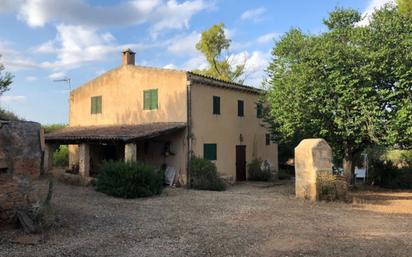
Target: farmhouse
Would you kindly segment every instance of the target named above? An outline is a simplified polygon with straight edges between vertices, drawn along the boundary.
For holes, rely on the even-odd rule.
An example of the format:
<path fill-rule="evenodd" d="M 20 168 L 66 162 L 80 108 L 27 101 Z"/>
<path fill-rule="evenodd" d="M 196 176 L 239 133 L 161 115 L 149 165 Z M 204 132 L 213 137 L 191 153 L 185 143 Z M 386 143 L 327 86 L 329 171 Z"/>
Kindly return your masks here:
<path fill-rule="evenodd" d="M 80 176 L 89 177 L 98 172 L 99 163 L 104 160 L 142 161 L 160 167 L 163 163 L 176 170 L 176 183 L 187 184 L 188 175 L 188 163 L 192 154 L 214 161 L 221 176 L 233 181 L 241 181 L 247 179 L 246 164 L 254 158 L 266 159 L 273 170 L 278 170 L 277 144 L 273 143 L 262 119 L 263 106 L 259 103 L 259 97 L 265 92 L 260 89 L 219 80 L 185 71 L 146 67 L 135 65 L 135 53 L 128 49 L 122 53 L 122 65 L 97 77 L 72 91 L 70 95 L 70 108 L 69 127 L 46 136 L 47 147 L 45 165 L 47 170 L 51 168 L 52 153 L 60 143 L 69 145 L 71 167 L 78 167 Z"/>

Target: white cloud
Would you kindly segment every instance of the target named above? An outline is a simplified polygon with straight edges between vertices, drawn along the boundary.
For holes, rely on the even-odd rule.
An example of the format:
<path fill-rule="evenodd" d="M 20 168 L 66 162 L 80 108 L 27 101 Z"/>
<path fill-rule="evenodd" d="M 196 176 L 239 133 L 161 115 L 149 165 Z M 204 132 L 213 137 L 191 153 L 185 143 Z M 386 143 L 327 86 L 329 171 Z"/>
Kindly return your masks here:
<path fill-rule="evenodd" d="M 8 104 L 14 102 L 21 102 L 25 101 L 27 97 L 22 95 L 15 95 L 17 96 L 9 95 L 2 95 L 4 96 L 0 96 L 0 102 L 6 104 Z"/>
<path fill-rule="evenodd" d="M 0 13 L 3 12 L 12 11 L 16 9 L 19 5 L 20 3 L 21 5 L 21 0 L 0 0 Z"/>
<path fill-rule="evenodd" d="M 55 39 L 47 42 L 37 47 L 35 51 L 42 53 L 51 53 L 56 54 L 57 58 L 55 61 L 43 62 L 41 67 L 56 69 L 69 69 L 76 68 L 86 63 L 96 61 L 105 61 L 112 54 L 119 53 L 122 49 L 131 48 L 136 50 L 140 50 L 144 48 L 142 44 L 117 44 L 113 35 L 104 31 L 100 33 L 97 29 L 82 26 L 66 25 L 62 24 L 57 26 L 57 35 Z"/>
<path fill-rule="evenodd" d="M 63 79 L 67 77 L 65 73 L 63 72 L 56 72 L 51 74 L 47 77 L 52 80 Z"/>
<path fill-rule="evenodd" d="M 256 41 L 258 43 L 264 44 L 269 43 L 273 43 L 273 40 L 279 37 L 282 34 L 276 33 L 269 33 L 262 35 L 257 38 Z"/>
<path fill-rule="evenodd" d="M 184 1 L 186 2 L 179 3 L 175 0 L 170 0 L 164 5 L 159 6 L 154 12 L 151 18 L 153 24 L 150 30 L 152 37 L 156 37 L 160 31 L 167 29 L 180 29 L 189 27 L 189 21 L 194 14 L 210 6 L 202 0 Z"/>
<path fill-rule="evenodd" d="M 357 24 L 360 26 L 365 26 L 369 24 L 371 18 L 374 11 L 379 9 L 383 7 L 387 4 L 396 4 L 396 1 L 394 0 L 370 0 L 368 5 L 366 9 L 363 13 L 362 15 L 363 19 Z"/>
<path fill-rule="evenodd" d="M 246 10 L 241 16 L 241 20 L 250 20 L 256 22 L 260 21 L 263 19 L 262 16 L 266 11 L 266 9 L 262 7 L 259 8 Z"/>
<path fill-rule="evenodd" d="M 208 64 L 204 56 L 199 53 L 195 56 L 191 58 L 183 64 L 182 68 L 185 70 L 189 70 L 200 69 L 204 69 L 208 67 Z"/>
<path fill-rule="evenodd" d="M 48 23 L 61 23 L 85 26 L 99 28 L 110 26 L 123 26 L 150 23 L 150 29 L 151 35 L 155 37 L 160 32 L 167 29 L 175 29 L 188 28 L 190 19 L 193 15 L 202 10 L 211 6 L 211 4 L 205 2 L 205 0 L 187 0 L 183 2 L 178 2 L 175 0 L 132 0 L 109 6 L 104 6 L 92 5 L 83 0 L 60 1 L 52 0 L 26 0 L 20 6 L 18 13 L 18 18 L 32 27 L 41 27 Z"/>
<path fill-rule="evenodd" d="M 254 51 L 251 53 L 247 51 L 244 51 L 239 53 L 231 55 L 230 58 L 230 62 L 233 67 L 237 66 L 235 65 L 245 64 L 245 84 L 257 87 L 261 86 L 263 79 L 265 75 L 265 70 L 269 63 L 270 59 L 270 52 L 265 53 L 260 51 Z"/>
<path fill-rule="evenodd" d="M 177 69 L 177 67 L 173 64 L 168 64 L 162 67 L 165 69 Z"/>
<path fill-rule="evenodd" d="M 5 65 L 6 70 L 11 71 L 15 71 L 23 69 L 32 68 L 37 68 L 40 66 L 39 65 L 35 63 L 32 59 L 28 58 L 24 52 L 21 52 L 16 50 L 12 48 L 12 44 L 8 42 L 0 41 L 0 62 Z"/>
<path fill-rule="evenodd" d="M 170 53 L 177 55 L 184 55 L 193 54 L 197 53 L 197 50 L 195 46 L 198 41 L 199 41 L 201 37 L 200 33 L 194 32 L 190 34 L 182 37 L 178 36 L 172 39 L 167 49 Z"/>
<path fill-rule="evenodd" d="M 37 80 L 38 78 L 35 76 L 27 76 L 26 79 L 26 81 L 32 82 Z"/>

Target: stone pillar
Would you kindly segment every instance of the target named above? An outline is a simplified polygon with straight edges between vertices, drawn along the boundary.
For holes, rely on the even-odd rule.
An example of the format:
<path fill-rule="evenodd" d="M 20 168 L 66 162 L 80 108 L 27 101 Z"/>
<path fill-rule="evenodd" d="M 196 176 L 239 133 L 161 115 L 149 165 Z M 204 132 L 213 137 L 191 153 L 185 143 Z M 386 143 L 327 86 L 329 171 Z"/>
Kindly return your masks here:
<path fill-rule="evenodd" d="M 43 163 L 44 167 L 44 172 L 47 173 L 51 171 L 53 167 L 53 155 L 55 151 L 57 148 L 57 146 L 53 144 L 47 144 L 45 145 L 44 154 L 44 161 Z"/>
<path fill-rule="evenodd" d="M 315 201 L 319 199 L 319 194 L 317 186 L 317 175 L 323 172 L 332 173 L 332 149 L 324 139 L 303 139 L 295 149 L 295 174 L 296 178 L 295 183 L 295 189 L 296 197 L 299 198 Z"/>
<path fill-rule="evenodd" d="M 86 178 L 89 177 L 90 173 L 90 146 L 87 144 L 84 143 L 79 145 L 79 174 L 82 178 Z"/>
<path fill-rule="evenodd" d="M 137 159 L 137 147 L 135 143 L 127 143 L 129 144 L 125 144 L 124 160 L 127 162 L 135 162 Z"/>

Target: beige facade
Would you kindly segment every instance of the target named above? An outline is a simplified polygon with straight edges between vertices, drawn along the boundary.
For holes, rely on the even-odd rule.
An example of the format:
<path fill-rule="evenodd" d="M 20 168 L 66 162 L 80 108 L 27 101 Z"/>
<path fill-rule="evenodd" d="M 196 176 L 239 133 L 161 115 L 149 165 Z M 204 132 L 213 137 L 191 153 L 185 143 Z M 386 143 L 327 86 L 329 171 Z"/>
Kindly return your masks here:
<path fill-rule="evenodd" d="M 266 138 L 267 130 L 264 126 L 262 119 L 257 118 L 257 114 L 256 105 L 260 96 L 259 94 L 231 89 L 214 87 L 206 85 L 194 84 L 191 88 L 192 136 L 192 149 L 195 155 L 204 156 L 204 144 L 217 144 L 217 159 L 214 161 L 220 173 L 224 176 L 236 179 L 236 145 L 242 145 L 246 146 L 246 163 L 250 162 L 254 158 L 260 158 L 263 160 L 267 160 L 271 163 L 274 170 L 278 170 L 277 144 L 271 143 L 266 146 Z M 213 96 L 220 97 L 220 114 L 213 114 Z M 244 102 L 244 116 L 238 116 L 238 99 Z"/>
<path fill-rule="evenodd" d="M 217 144 L 217 157 L 215 162 L 220 173 L 224 176 L 236 179 L 236 145 L 242 145 L 246 146 L 246 163 L 255 157 L 268 160 L 274 170 L 278 170 L 277 145 L 273 143 L 267 144 L 265 139 L 267 131 L 262 125 L 262 120 L 256 117 L 256 104 L 260 95 L 261 91 L 254 89 L 244 90 L 241 85 L 231 85 L 227 83 L 206 78 L 210 81 L 226 85 L 220 88 L 210 83 L 193 82 L 190 77 L 195 75 L 182 71 L 144 67 L 133 65 L 134 59 L 129 56 L 127 51 L 122 54 L 123 65 L 108 72 L 88 82 L 71 92 L 70 99 L 70 127 L 149 124 L 159 122 L 183 122 L 187 124 L 186 130 L 136 144 L 136 149 L 128 145 L 125 157 L 135 159 L 130 156 L 130 149 L 137 154 L 136 159 L 160 166 L 163 162 L 176 168 L 180 181 L 186 184 L 187 162 L 190 152 L 202 158 L 204 144 Z M 152 110 L 144 110 L 144 91 L 157 89 L 157 107 Z M 78 147 L 74 145 L 70 147 L 70 165 L 79 163 L 79 154 Z M 212 114 L 213 103 L 213 95 L 221 98 L 221 115 Z M 93 97 L 101 97 L 100 112 L 93 111 Z M 173 154 L 169 156 L 161 155 L 166 141 L 171 143 L 170 147 Z M 239 117 L 237 103 L 238 99 L 244 101 L 244 117 Z M 191 138 L 189 143 L 186 138 Z"/>

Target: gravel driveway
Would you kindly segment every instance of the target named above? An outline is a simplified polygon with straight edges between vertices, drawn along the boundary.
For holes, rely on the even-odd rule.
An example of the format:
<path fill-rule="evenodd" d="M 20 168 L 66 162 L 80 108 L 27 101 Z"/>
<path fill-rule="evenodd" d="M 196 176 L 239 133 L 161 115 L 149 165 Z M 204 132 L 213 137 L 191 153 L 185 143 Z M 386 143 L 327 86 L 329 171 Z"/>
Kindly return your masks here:
<path fill-rule="evenodd" d="M 51 256 L 55 257 L 66 256 L 204 256 L 412 256 L 412 192 L 363 192 L 356 195 L 356 204 L 332 203 L 312 203 L 294 199 L 293 192 L 293 184 L 289 182 L 282 185 L 275 185 L 267 183 L 248 183 L 236 185 L 223 192 L 213 192 L 189 190 L 178 188 L 168 188 L 162 196 L 144 199 L 125 200 L 109 197 L 88 188 L 57 184 L 55 190 L 53 202 L 58 211 L 61 225 L 49 232 L 46 243 L 27 245 L 13 243 L 14 239 L 22 235 L 19 231 L 0 231 L 0 256 Z"/>

